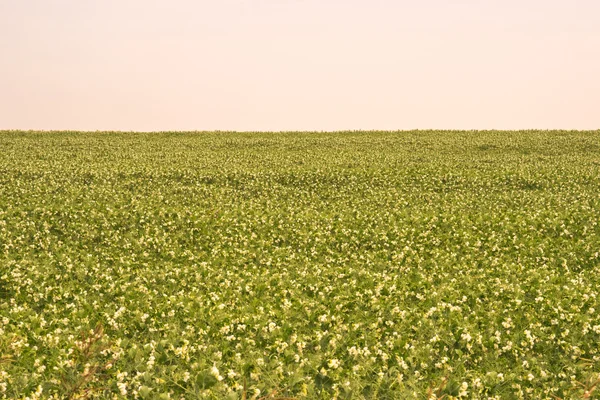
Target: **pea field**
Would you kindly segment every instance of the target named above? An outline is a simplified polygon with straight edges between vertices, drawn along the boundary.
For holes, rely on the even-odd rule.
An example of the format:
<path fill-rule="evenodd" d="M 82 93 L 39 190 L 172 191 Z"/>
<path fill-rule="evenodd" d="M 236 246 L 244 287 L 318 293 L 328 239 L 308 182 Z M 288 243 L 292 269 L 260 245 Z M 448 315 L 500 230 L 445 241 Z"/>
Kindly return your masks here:
<path fill-rule="evenodd" d="M 600 399 L 600 131 L 429 131 L 308 133 L 162 132 L 153 133 L 0 131 L 0 398 L 5 399 L 471 399 Z"/>

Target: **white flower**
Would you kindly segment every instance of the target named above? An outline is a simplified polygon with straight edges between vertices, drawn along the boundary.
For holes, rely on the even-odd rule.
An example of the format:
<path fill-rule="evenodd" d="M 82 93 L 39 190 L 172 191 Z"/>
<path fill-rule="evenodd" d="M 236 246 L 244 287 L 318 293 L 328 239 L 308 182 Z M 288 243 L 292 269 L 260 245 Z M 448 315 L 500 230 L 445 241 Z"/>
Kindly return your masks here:
<path fill-rule="evenodd" d="M 224 378 L 221 376 L 219 371 L 215 364 L 212 366 L 210 373 L 211 371 L 211 375 L 213 375 L 218 381 L 222 381 Z"/>
<path fill-rule="evenodd" d="M 123 394 L 123 396 L 127 395 L 127 384 L 124 382 L 119 382 L 118 381 L 117 386 L 122 396 Z"/>

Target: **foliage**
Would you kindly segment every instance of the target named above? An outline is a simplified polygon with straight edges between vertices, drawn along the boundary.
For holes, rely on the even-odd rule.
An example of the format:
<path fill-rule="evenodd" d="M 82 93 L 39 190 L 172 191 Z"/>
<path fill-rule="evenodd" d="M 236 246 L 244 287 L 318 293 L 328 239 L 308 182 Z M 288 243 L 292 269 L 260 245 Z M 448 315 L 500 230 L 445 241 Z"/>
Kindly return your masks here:
<path fill-rule="evenodd" d="M 596 398 L 600 367 L 600 132 L 559 131 L 267 133 L 198 132 L 194 133 L 26 132 L 0 131 L 0 398 L 88 398 L 341 399 L 468 398 L 515 399 Z"/>

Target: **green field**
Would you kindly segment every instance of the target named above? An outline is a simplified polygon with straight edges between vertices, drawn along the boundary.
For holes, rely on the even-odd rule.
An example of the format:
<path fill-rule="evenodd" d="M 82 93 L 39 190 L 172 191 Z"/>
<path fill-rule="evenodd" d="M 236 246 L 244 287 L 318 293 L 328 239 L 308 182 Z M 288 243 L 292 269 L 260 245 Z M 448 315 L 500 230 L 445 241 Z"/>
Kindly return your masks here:
<path fill-rule="evenodd" d="M 306 133 L 104 133 L 0 131 L 0 398 L 283 399 L 403 399 L 450 398 L 481 399 L 569 399 L 600 398 L 600 286 L 600 131 L 453 132 L 449 131 Z"/>

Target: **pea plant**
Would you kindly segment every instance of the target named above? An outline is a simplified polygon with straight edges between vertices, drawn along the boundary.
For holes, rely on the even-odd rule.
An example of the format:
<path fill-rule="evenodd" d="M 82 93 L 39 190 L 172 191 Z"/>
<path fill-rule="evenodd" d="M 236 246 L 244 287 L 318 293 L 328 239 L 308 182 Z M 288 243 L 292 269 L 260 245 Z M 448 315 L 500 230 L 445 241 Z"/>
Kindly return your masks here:
<path fill-rule="evenodd" d="M 447 131 L 311 133 L 159 132 L 153 133 L 0 131 L 0 399 L 411 399 L 599 399 L 600 393 L 600 131 Z"/>

